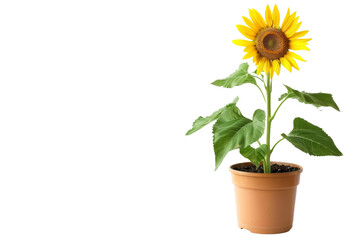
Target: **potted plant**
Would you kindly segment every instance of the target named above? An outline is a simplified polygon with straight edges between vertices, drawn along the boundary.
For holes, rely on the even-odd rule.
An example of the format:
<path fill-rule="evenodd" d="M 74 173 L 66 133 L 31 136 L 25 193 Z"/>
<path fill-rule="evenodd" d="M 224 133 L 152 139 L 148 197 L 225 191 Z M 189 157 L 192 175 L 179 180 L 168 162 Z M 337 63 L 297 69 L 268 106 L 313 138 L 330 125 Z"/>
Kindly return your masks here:
<path fill-rule="evenodd" d="M 283 140 L 287 140 L 295 147 L 306 153 L 316 156 L 341 156 L 342 154 L 328 135 L 319 127 L 299 117 L 295 118 L 293 122 L 293 129 L 287 134 L 283 133 L 278 141 L 274 144 L 270 142 L 271 125 L 284 102 L 290 99 L 294 99 L 302 103 L 310 104 L 316 107 L 331 107 L 338 111 L 340 111 L 331 94 L 323 93 L 310 93 L 297 90 L 285 85 L 287 91 L 280 96 L 277 108 L 272 112 L 272 94 L 274 72 L 279 75 L 282 66 L 290 71 L 294 68 L 299 70 L 296 60 L 306 61 L 292 50 L 310 50 L 307 46 L 309 38 L 303 38 L 309 31 L 298 31 L 301 24 L 295 12 L 291 14 L 289 9 L 281 25 L 279 10 L 275 4 L 272 12 L 267 5 L 264 19 L 259 12 L 254 9 L 249 10 L 250 18 L 242 17 L 247 26 L 237 24 L 237 28 L 248 40 L 233 40 L 234 44 L 244 47 L 245 54 L 244 59 L 252 58 L 257 70 L 250 72 L 248 63 L 242 63 L 238 69 L 228 77 L 211 83 L 216 86 L 230 88 L 248 83 L 256 87 L 260 92 L 266 104 L 266 110 L 257 109 L 251 119 L 244 116 L 236 105 L 238 99 L 237 97 L 230 103 L 206 117 L 200 117 L 195 120 L 192 127 L 185 135 L 190 135 L 213 121 L 213 144 L 215 155 L 215 171 L 219 167 L 228 152 L 237 148 L 243 157 L 251 161 L 230 166 L 230 170 L 235 188 L 238 222 L 239 228 L 244 228 L 256 233 L 279 233 L 289 231 L 292 227 L 296 190 L 302 170 L 301 166 L 291 163 L 271 162 L 271 156 L 276 146 Z M 261 143 L 260 139 L 265 132 L 265 143 Z"/>

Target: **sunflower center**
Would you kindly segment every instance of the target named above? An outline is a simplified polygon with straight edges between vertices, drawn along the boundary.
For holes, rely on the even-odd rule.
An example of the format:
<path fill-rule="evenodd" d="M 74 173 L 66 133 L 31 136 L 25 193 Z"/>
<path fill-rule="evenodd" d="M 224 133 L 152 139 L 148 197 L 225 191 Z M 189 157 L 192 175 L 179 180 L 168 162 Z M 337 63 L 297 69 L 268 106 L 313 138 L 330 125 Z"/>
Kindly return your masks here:
<path fill-rule="evenodd" d="M 262 30 L 258 33 L 258 34 L 256 38 L 256 47 L 258 51 L 262 57 L 265 57 L 271 60 L 277 59 L 282 57 L 287 53 L 289 46 L 289 41 L 285 35 L 281 30 L 274 28 L 267 28 Z"/>

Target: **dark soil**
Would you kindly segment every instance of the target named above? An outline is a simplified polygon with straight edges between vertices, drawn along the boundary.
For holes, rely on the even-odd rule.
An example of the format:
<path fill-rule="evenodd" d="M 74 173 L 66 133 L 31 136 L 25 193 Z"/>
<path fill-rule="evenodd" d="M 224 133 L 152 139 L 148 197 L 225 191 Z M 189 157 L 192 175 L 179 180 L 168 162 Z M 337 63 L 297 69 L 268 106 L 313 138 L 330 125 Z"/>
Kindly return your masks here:
<path fill-rule="evenodd" d="M 286 165 L 280 164 L 282 165 L 276 164 L 272 164 L 271 167 L 271 173 L 278 173 L 291 172 L 299 170 L 299 168 L 297 167 L 291 167 L 290 165 Z M 234 166 L 233 169 L 235 170 L 247 172 L 260 173 L 264 173 L 263 167 L 262 165 L 257 169 L 255 165 L 246 165 L 244 166 Z"/>

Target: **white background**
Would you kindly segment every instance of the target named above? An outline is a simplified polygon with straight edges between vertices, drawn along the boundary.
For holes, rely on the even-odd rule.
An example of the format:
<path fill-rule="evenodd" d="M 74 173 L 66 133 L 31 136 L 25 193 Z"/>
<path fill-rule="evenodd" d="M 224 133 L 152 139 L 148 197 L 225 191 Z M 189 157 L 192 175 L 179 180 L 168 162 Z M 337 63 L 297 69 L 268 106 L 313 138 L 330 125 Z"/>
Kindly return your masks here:
<path fill-rule="evenodd" d="M 330 92 L 341 109 L 340 113 L 330 108 L 319 109 L 290 100 L 284 104 L 273 125 L 273 142 L 292 129 L 292 119 L 299 116 L 321 127 L 332 137 L 344 156 L 340 158 L 332 157 L 311 157 L 301 152 L 285 141 L 279 144 L 273 156 L 273 160 L 294 162 L 303 166 L 304 170 L 299 187 L 293 229 L 288 233 L 277 235 L 258 235 L 237 228 L 233 187 L 228 169 L 231 164 L 245 161 L 237 151 L 230 152 L 217 172 L 214 171 L 214 156 L 212 146 L 211 125 L 186 138 L 185 133 L 198 116 L 206 116 L 239 96 L 239 107 L 245 115 L 250 117 L 256 108 L 265 108 L 257 89 L 250 85 L 229 89 L 219 88 L 209 84 L 214 80 L 228 76 L 243 62 L 243 48 L 233 45 L 231 40 L 243 38 L 234 25 L 243 23 L 241 16 L 248 16 L 248 8 L 254 8 L 263 14 L 267 3 L 258 1 L 74 1 L 12 1 L 0 2 L 0 239 L 294 239 L 322 239 L 337 238 L 356 239 L 358 234 L 359 199 L 359 145 L 357 139 L 359 135 L 359 74 L 359 16 L 355 1 L 277 1 L 282 20 L 288 7 L 297 12 L 303 22 L 301 30 L 310 30 L 308 36 L 313 38 L 309 45 L 311 51 L 297 52 L 308 61 L 299 63 L 300 70 L 289 73 L 285 70 L 274 78 L 274 108 L 278 103 L 276 99 L 285 89 L 282 84 L 310 92 Z M 272 8 L 276 1 L 268 1 Z"/>

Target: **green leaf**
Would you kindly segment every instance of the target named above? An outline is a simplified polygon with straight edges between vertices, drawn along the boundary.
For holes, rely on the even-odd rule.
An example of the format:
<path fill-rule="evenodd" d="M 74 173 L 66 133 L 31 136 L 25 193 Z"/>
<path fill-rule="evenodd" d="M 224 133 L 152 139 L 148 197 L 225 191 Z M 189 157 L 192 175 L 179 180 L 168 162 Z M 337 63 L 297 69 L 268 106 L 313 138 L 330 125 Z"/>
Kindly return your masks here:
<path fill-rule="evenodd" d="M 332 139 L 320 128 L 312 124 L 301 118 L 294 118 L 294 127 L 292 131 L 288 135 L 284 134 L 281 135 L 297 148 L 308 154 L 316 156 L 326 156 L 330 155 L 337 156 L 342 156 L 342 154 L 339 150 L 335 145 Z"/>
<path fill-rule="evenodd" d="M 265 126 L 265 112 L 259 109 L 254 112 L 253 116 L 253 120 L 248 119 L 242 115 L 235 105 L 225 110 L 221 115 L 213 127 L 213 140 L 215 156 L 216 168 L 218 168 L 228 152 L 237 148 L 245 148 L 250 145 L 256 141 L 263 135 Z"/>
<path fill-rule="evenodd" d="M 284 94 L 279 98 L 279 102 L 280 101 L 286 97 L 296 99 L 300 102 L 307 104 L 311 104 L 315 106 L 316 107 L 331 107 L 337 110 L 338 111 L 340 111 L 338 106 L 337 105 L 334 101 L 332 95 L 327 93 L 308 93 L 303 91 L 301 92 L 297 90 L 291 88 L 291 87 L 284 85 L 287 89 L 289 92 Z"/>
<path fill-rule="evenodd" d="M 268 147 L 266 144 L 262 144 L 261 146 L 255 149 L 253 147 L 249 146 L 245 148 L 240 148 L 240 152 L 242 155 L 244 157 L 248 159 L 257 167 L 259 167 L 260 163 L 264 160 L 266 155 L 268 151 Z"/>
<path fill-rule="evenodd" d="M 246 63 L 242 63 L 239 67 L 235 72 L 228 77 L 223 79 L 221 79 L 217 80 L 211 83 L 216 86 L 221 86 L 227 88 L 232 88 L 232 87 L 241 85 L 246 83 L 250 83 L 256 85 L 257 85 L 255 78 L 249 73 L 248 72 L 249 65 Z"/>
<path fill-rule="evenodd" d="M 219 117 L 223 121 L 230 121 L 235 120 L 239 118 L 243 117 L 243 116 L 240 111 L 238 107 L 234 104 L 235 105 L 231 105 L 224 110 Z"/>
<path fill-rule="evenodd" d="M 280 101 L 287 97 L 289 94 L 290 93 L 286 93 L 282 94 L 279 98 L 278 101 Z"/>
<path fill-rule="evenodd" d="M 201 116 L 194 121 L 193 126 L 186 134 L 187 135 L 189 135 L 197 131 L 208 124 L 217 119 L 224 110 L 232 106 L 235 106 L 239 98 L 237 96 L 233 101 L 233 102 L 218 110 L 211 115 L 206 117 L 205 118 Z"/>

